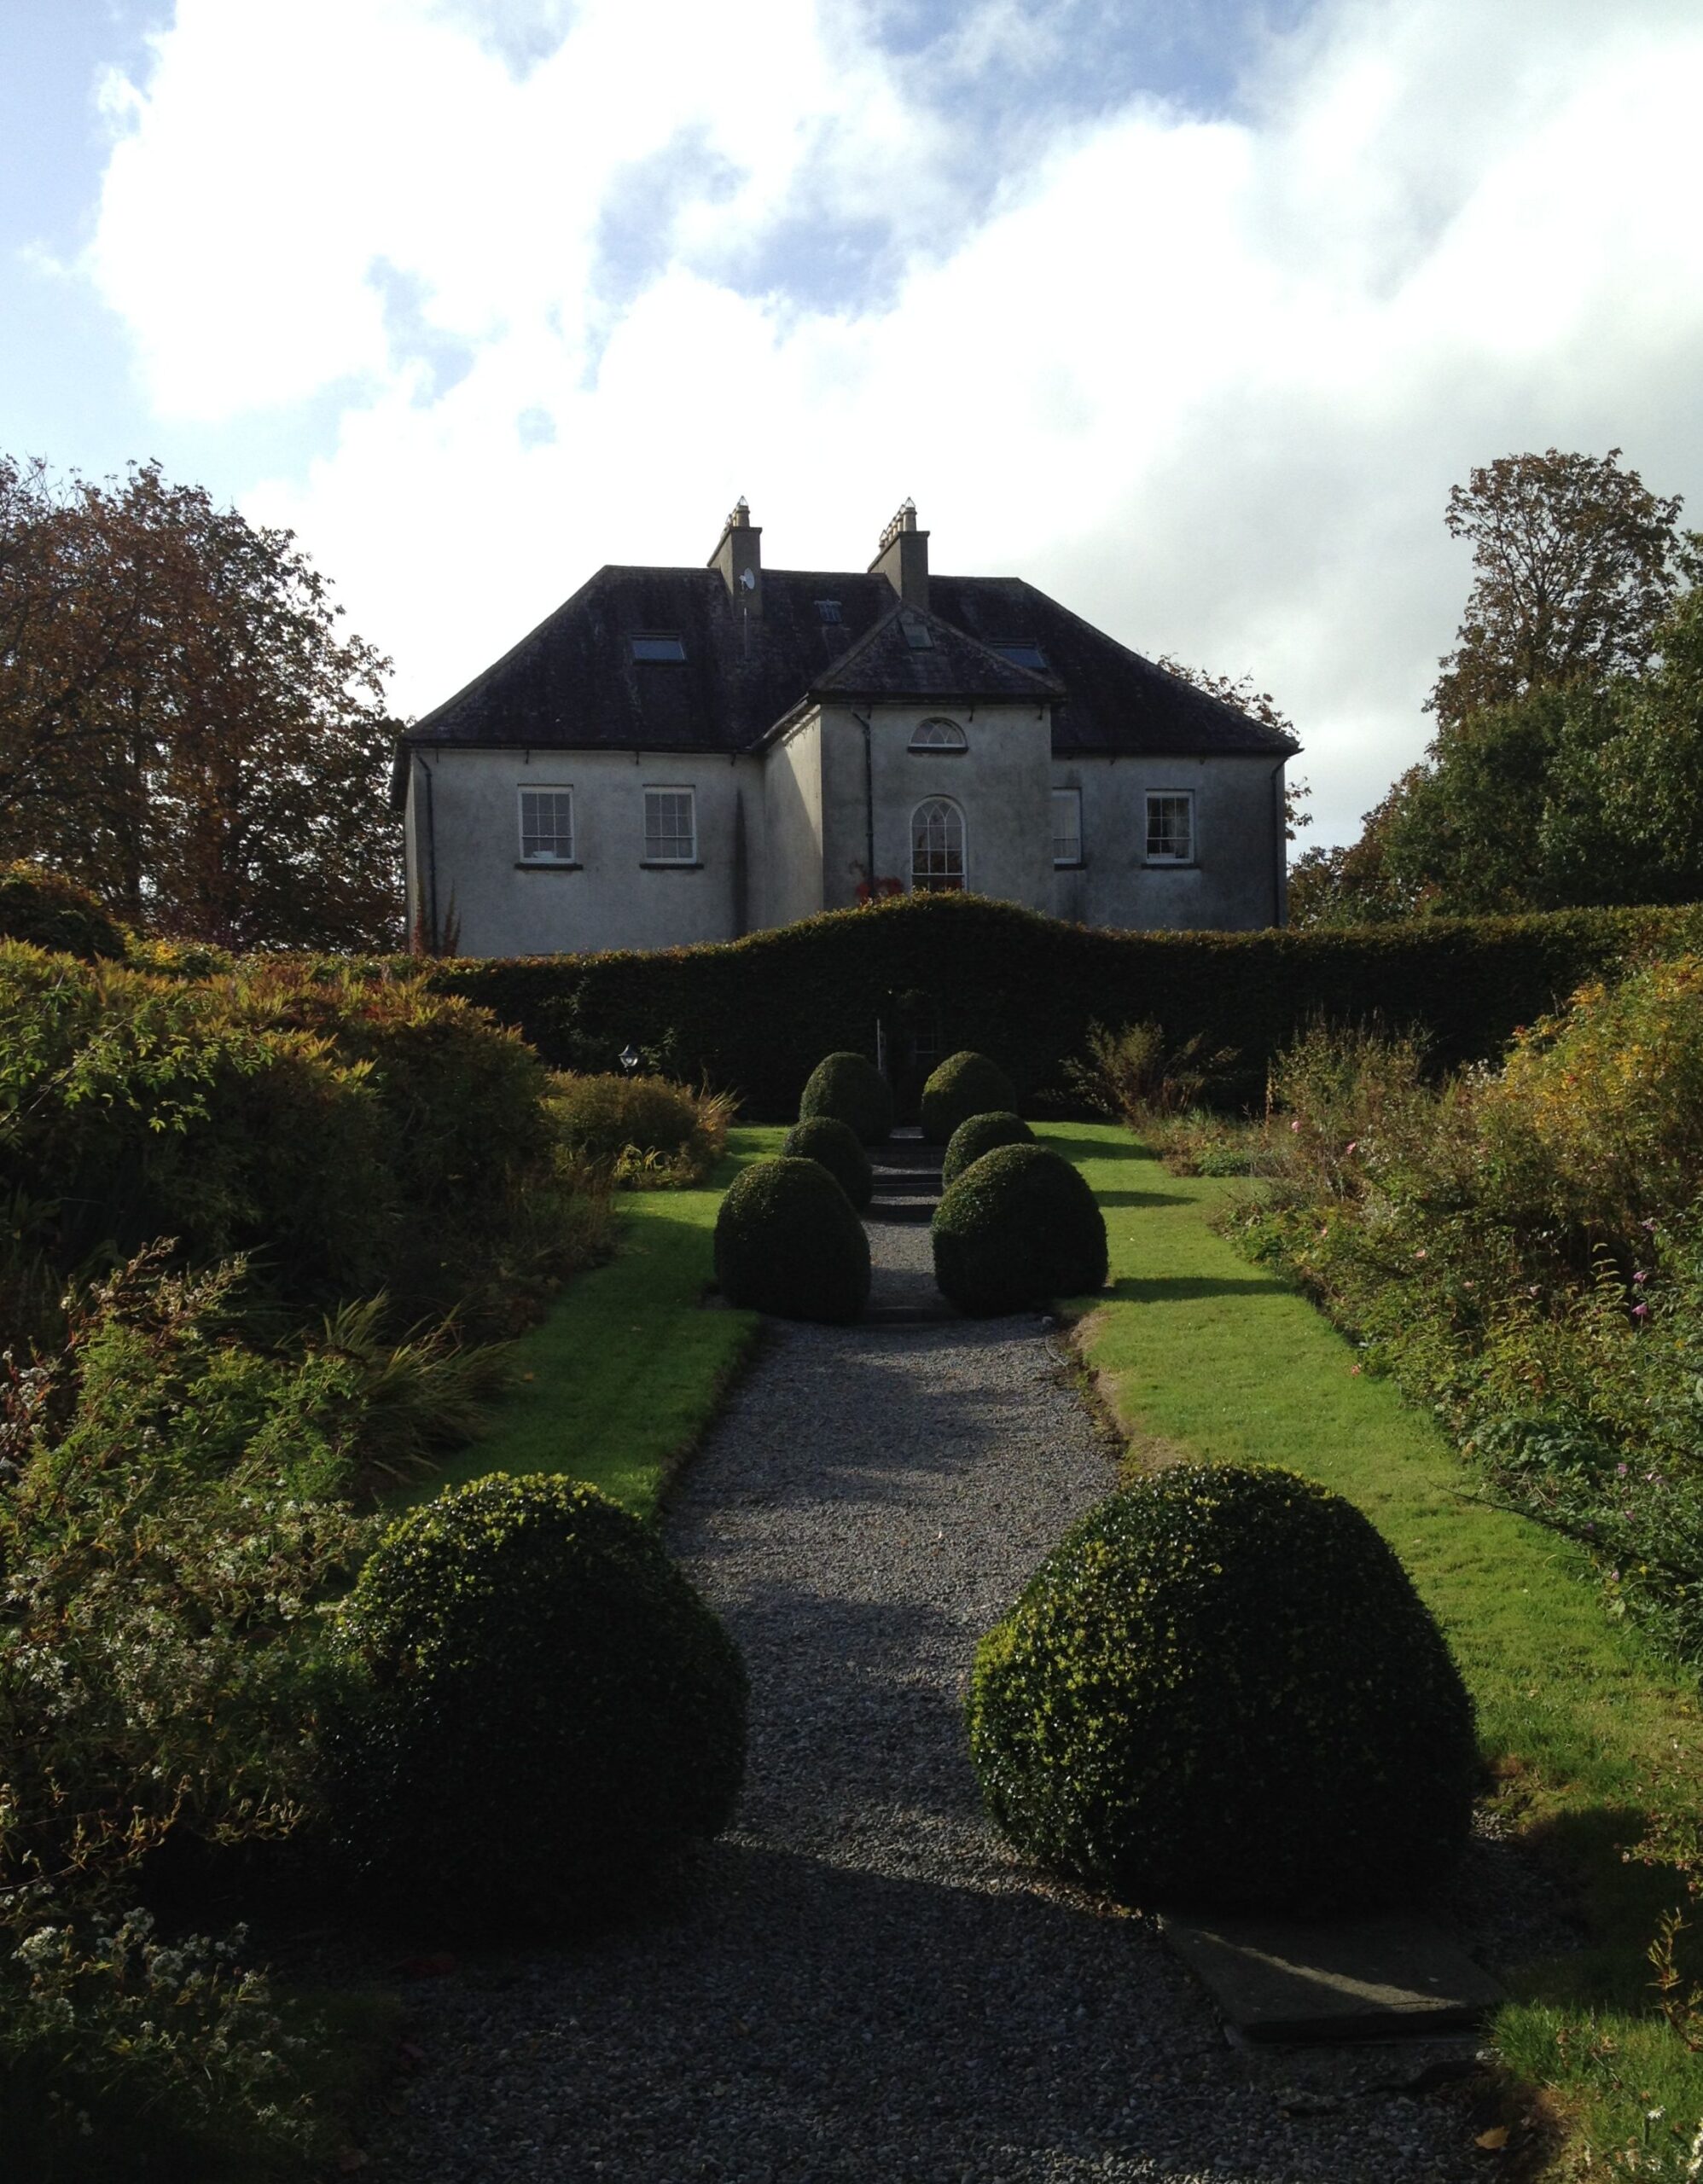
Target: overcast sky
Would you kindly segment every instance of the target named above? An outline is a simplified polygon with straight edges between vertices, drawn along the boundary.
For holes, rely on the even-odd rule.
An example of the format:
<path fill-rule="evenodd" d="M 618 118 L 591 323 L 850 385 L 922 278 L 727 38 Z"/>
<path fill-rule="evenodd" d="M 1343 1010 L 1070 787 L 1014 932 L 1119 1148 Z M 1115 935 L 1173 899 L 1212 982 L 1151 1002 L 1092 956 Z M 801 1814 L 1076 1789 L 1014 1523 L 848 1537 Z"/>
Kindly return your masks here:
<path fill-rule="evenodd" d="M 261 520 L 289 524 L 338 588 L 353 627 L 393 656 L 398 709 L 423 712 L 496 657 L 606 561 L 702 563 L 734 499 L 749 498 L 770 565 L 862 568 L 898 502 L 915 498 L 939 570 L 1024 576 L 1134 647 L 1256 677 L 1298 723 L 1322 841 L 1342 840 L 1427 738 L 1423 700 L 1461 613 L 1470 564 L 1441 523 L 1447 489 L 1475 463 L 1522 449 L 1612 447 L 1703 524 L 1703 247 L 1694 144 L 1703 96 L 1703 9 L 1689 0 L 4 0 L 0 41 L 0 449 L 100 474 L 148 455 Z"/>

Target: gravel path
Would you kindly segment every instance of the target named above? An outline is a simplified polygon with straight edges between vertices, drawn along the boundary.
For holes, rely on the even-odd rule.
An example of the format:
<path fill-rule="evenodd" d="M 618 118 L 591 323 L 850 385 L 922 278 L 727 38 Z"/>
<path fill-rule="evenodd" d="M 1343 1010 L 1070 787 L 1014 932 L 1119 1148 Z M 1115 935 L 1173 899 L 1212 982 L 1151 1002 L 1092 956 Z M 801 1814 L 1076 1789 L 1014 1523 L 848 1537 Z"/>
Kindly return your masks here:
<path fill-rule="evenodd" d="M 485 1956 L 411 1990 L 422 2065 L 369 2175 L 399 2184 L 607 2178 L 620 2184 L 1065 2184 L 1091 2178 L 1247 2184 L 1409 2184 L 1473 2175 L 1469 2128 L 1457 2095 L 1404 2093 L 1428 2051 L 1270 2059 L 1233 2052 L 1212 2010 L 1142 1918 L 1121 1916 L 1024 1870 L 983 1821 L 964 1751 L 961 1699 L 973 1644 L 1067 1525 L 1111 1487 L 1112 1465 L 1043 1322 L 1032 1319 L 879 1330 L 778 1325 L 673 1499 L 670 1542 L 737 1635 L 751 1670 L 753 1711 L 748 1786 L 735 1830 L 704 1853 L 678 1905 L 644 1926 L 575 1948 Z M 914 1294 L 928 1263 L 926 1227 L 872 1227 L 881 1286 Z"/>

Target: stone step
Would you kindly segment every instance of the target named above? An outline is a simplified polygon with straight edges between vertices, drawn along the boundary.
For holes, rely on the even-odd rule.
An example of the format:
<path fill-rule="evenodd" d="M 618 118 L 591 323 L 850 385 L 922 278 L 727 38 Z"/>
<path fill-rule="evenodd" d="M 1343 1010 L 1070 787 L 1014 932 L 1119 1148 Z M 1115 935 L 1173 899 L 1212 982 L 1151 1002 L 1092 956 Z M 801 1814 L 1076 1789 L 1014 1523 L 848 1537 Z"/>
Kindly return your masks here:
<path fill-rule="evenodd" d="M 960 1316 L 943 1298 L 931 1303 L 873 1303 L 867 1306 L 858 1324 L 875 1328 L 936 1325 L 957 1320 Z"/>
<path fill-rule="evenodd" d="M 873 1173 L 877 1195 L 886 1199 L 902 1197 L 932 1196 L 938 1199 L 943 1188 L 938 1167 L 934 1171 L 888 1170 L 877 1167 Z"/>
<path fill-rule="evenodd" d="M 872 1199 L 864 1217 L 867 1221 L 881 1223 L 904 1223 L 924 1224 L 931 1222 L 939 1203 L 938 1197 L 877 1197 Z"/>

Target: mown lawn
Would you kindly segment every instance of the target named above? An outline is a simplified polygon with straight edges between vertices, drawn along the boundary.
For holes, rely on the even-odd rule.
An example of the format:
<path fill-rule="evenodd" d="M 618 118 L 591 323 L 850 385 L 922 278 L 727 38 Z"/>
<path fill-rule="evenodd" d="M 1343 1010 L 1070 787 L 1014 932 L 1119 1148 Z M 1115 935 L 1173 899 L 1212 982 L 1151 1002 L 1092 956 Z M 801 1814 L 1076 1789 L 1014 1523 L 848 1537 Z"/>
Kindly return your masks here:
<path fill-rule="evenodd" d="M 705 1306 L 700 1300 L 712 1277 L 713 1225 L 721 1195 L 742 1165 L 778 1148 L 783 1129 L 751 1126 L 730 1131 L 728 1153 L 704 1188 L 625 1194 L 618 1251 L 609 1263 L 577 1277 L 540 1324 L 514 1345 L 515 1382 L 497 1407 L 489 1431 L 398 1499 L 414 1502 L 490 1472 L 561 1472 L 593 1484 L 640 1515 L 651 1515 L 673 1469 L 697 1442 L 758 1335 L 757 1314 Z"/>
<path fill-rule="evenodd" d="M 1703 2121 L 1703 2061 L 1652 2014 L 1648 1946 L 1659 1911 L 1680 1895 L 1675 1876 L 1625 1857 L 1655 1810 L 1695 1810 L 1703 1801 L 1703 1751 L 1695 1691 L 1629 1628 L 1611 1621 L 1578 1549 L 1524 1519 L 1475 1501 L 1470 1475 L 1433 1420 L 1404 1404 L 1392 1386 L 1358 1373 L 1353 1348 L 1277 1275 L 1247 1263 L 1209 1223 L 1230 1183 L 1171 1177 L 1118 1126 L 1063 1125 L 1043 1130 L 1094 1187 L 1107 1221 L 1113 1281 L 1108 1298 L 1086 1301 L 1077 1333 L 1081 1356 L 1142 1464 L 1176 1455 L 1281 1463 L 1322 1481 L 1362 1507 L 1396 1548 L 1446 1632 L 1479 1706 L 1482 1741 L 1500 1779 L 1500 1800 L 1543 1857 L 1577 1890 L 1597 1945 L 1577 1955 L 1520 1968 L 1496 2031 L 1502 2053 L 1520 2078 L 1548 2088 L 1574 2124 L 1573 2154 L 1641 2151 L 1640 2174 L 1682 2176 L 1691 2135 Z"/>

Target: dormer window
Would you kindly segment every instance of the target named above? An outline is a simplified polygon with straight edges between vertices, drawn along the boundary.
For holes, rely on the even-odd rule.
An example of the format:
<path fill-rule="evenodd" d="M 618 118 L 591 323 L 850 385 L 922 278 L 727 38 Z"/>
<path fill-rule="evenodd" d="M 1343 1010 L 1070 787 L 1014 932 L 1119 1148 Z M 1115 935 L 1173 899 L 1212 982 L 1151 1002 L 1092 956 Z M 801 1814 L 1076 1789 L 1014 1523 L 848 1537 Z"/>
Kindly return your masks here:
<path fill-rule="evenodd" d="M 963 728 L 950 719 L 939 717 L 923 720 L 911 735 L 909 748 L 913 751 L 946 752 L 962 752 L 967 749 L 967 739 Z"/>
<path fill-rule="evenodd" d="M 1036 672 L 1048 672 L 1049 665 L 1043 652 L 1036 641 L 1030 639 L 992 643 L 989 648 L 997 654 L 1016 665 Z"/>
<path fill-rule="evenodd" d="M 683 640 L 677 634 L 664 633 L 636 634 L 630 639 L 631 656 L 634 662 L 683 661 L 686 657 Z"/>

